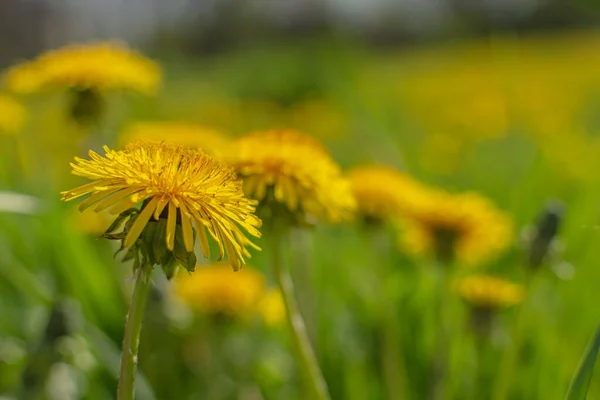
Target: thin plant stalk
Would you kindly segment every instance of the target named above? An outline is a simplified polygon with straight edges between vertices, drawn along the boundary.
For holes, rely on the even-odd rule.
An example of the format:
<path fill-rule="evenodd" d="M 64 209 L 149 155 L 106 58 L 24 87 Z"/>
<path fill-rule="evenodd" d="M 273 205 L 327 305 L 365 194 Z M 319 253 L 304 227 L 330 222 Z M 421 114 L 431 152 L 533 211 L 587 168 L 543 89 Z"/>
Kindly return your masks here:
<path fill-rule="evenodd" d="M 523 302 L 517 311 L 516 323 L 514 328 L 511 345 L 506 350 L 500 364 L 499 372 L 494 391 L 494 400 L 504 400 L 508 398 L 514 372 L 518 359 L 520 349 L 524 340 L 524 332 L 526 323 L 528 302 L 533 290 L 535 290 L 536 280 L 537 275 L 530 273 L 526 273 L 525 286 L 528 291 L 527 295 Z"/>
<path fill-rule="evenodd" d="M 433 364 L 432 368 L 430 381 L 431 390 L 428 397 L 431 400 L 439 400 L 445 398 L 447 389 L 447 379 L 449 358 L 450 330 L 449 322 L 447 316 L 447 309 L 450 302 L 447 285 L 450 265 L 437 265 L 434 272 L 435 284 L 435 289 L 434 320 L 438 325 L 435 338 Z"/>
<path fill-rule="evenodd" d="M 406 371 L 404 367 L 403 358 L 400 345 L 400 331 L 396 314 L 397 310 L 395 302 L 385 301 L 382 306 L 381 324 L 382 334 L 382 342 L 380 348 L 382 367 L 388 399 L 395 400 L 405 398 L 405 379 Z M 372 226 L 367 228 L 367 232 L 373 253 L 377 264 L 378 277 L 378 282 L 380 293 L 387 293 L 386 283 L 390 274 L 391 258 L 391 247 L 390 238 L 383 226 Z"/>
<path fill-rule="evenodd" d="M 293 281 L 289 272 L 284 265 L 284 259 L 282 243 L 285 235 L 282 231 L 273 230 L 274 237 L 271 243 L 272 259 L 271 261 L 276 279 L 283 298 L 286 311 L 286 321 L 290 330 L 292 340 L 298 359 L 298 363 L 306 378 L 311 390 L 311 398 L 317 400 L 330 400 L 327 385 L 324 379 L 308 336 L 305 323 L 300 311 L 295 297 Z"/>
<path fill-rule="evenodd" d="M 151 268 L 147 266 L 142 266 L 137 269 L 133 294 L 131 304 L 127 316 L 123 344 L 117 398 L 119 400 L 134 400 L 135 381 L 138 359 L 139 341 L 150 281 Z"/>

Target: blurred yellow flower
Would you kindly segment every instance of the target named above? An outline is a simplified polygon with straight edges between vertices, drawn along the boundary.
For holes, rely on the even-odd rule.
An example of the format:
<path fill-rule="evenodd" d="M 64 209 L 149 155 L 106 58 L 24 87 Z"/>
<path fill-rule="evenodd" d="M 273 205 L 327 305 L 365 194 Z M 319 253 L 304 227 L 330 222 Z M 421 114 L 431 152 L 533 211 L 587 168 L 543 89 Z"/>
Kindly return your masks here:
<path fill-rule="evenodd" d="M 355 168 L 347 173 L 351 183 L 353 193 L 357 203 L 358 214 L 363 217 L 379 220 L 395 219 L 415 208 L 426 193 L 422 185 L 408 175 L 389 167 L 374 165 L 366 165 Z"/>
<path fill-rule="evenodd" d="M 236 272 L 232 271 L 228 265 L 219 263 L 206 266 L 199 266 L 193 274 L 179 273 L 176 279 L 176 287 L 177 293 L 182 300 L 192 308 L 210 315 L 224 315 L 235 318 L 248 318 L 254 315 L 265 291 L 265 278 L 260 272 L 248 267 Z"/>
<path fill-rule="evenodd" d="M 94 212 L 87 210 L 84 212 L 78 212 L 75 209 L 70 218 L 73 226 L 77 231 L 83 234 L 90 235 L 99 236 L 104 233 L 111 224 L 113 219 L 112 216 L 105 211 L 101 212 Z"/>
<path fill-rule="evenodd" d="M 187 252 L 193 252 L 194 240 L 193 220 L 203 254 L 208 257 L 210 253 L 206 229 L 220 247 L 220 260 L 226 251 L 232 266 L 238 270 L 244 262 L 244 256 L 250 256 L 245 246 L 255 246 L 247 239 L 238 226 L 242 227 L 252 235 L 257 237 L 261 236 L 256 227 L 261 226 L 261 221 L 253 214 L 256 202 L 244 197 L 240 183 L 236 180 L 233 170 L 200 151 L 173 144 L 153 142 L 136 142 L 126 146 L 123 151 L 115 151 L 105 147 L 105 157 L 92 151 L 88 152 L 91 160 L 76 158 L 72 164 L 73 174 L 85 177 L 94 181 L 75 189 L 62 192 L 62 199 L 67 201 L 91 194 L 79 207 L 82 212 L 93 205 L 96 212 L 108 209 L 111 214 L 116 215 L 142 204 L 123 240 L 125 249 L 134 246 L 150 220 L 166 219 L 165 234 L 166 247 L 172 252 L 175 247 L 176 229 L 181 226 L 183 246 Z"/>
<path fill-rule="evenodd" d="M 0 134 L 7 135 L 14 135 L 19 133 L 23 126 L 26 118 L 26 111 L 21 105 L 8 96 L 0 95 Z"/>
<path fill-rule="evenodd" d="M 123 145 L 139 140 L 164 141 L 202 150 L 208 154 L 215 156 L 222 155 L 224 150 L 230 141 L 226 135 L 218 131 L 208 127 L 184 122 L 138 122 L 130 125 L 125 129 L 121 136 L 120 141 Z"/>
<path fill-rule="evenodd" d="M 480 308 L 498 308 L 516 305 L 522 303 L 524 296 L 524 290 L 521 285 L 512 283 L 500 278 L 488 275 L 475 275 L 460 279 L 455 283 L 454 290 L 465 300 L 473 306 Z"/>
<path fill-rule="evenodd" d="M 509 244 L 512 236 L 512 220 L 508 215 L 498 209 L 487 199 L 475 193 L 452 194 L 436 190 L 432 190 L 407 217 L 402 223 L 404 230 L 402 241 L 405 249 L 416 254 L 434 253 L 441 262 L 450 262 L 456 260 L 467 265 L 476 265 L 497 254 Z"/>
<path fill-rule="evenodd" d="M 268 326 L 277 326 L 282 324 L 285 319 L 286 313 L 285 306 L 281 292 L 275 289 L 271 289 L 264 294 L 258 305 L 259 312 Z"/>
<path fill-rule="evenodd" d="M 260 201 L 269 201 L 271 196 L 277 202 L 285 205 L 289 211 L 304 213 L 335 222 L 348 218 L 356 207 L 349 183 L 342 175 L 340 167 L 331 157 L 326 149 L 315 138 L 290 130 L 274 130 L 251 134 L 234 140 L 226 156 L 227 160 L 244 180 L 244 191 L 247 195 Z"/>
<path fill-rule="evenodd" d="M 91 89 L 101 91 L 127 89 L 150 95 L 155 92 L 161 80 L 161 71 L 159 66 L 154 62 L 131 50 L 122 44 L 99 42 L 95 43 L 70 45 L 56 50 L 48 51 L 35 59 L 15 66 L 6 71 L 4 79 L 8 89 L 17 93 L 26 94 L 55 89 L 70 88 L 81 90 Z"/>

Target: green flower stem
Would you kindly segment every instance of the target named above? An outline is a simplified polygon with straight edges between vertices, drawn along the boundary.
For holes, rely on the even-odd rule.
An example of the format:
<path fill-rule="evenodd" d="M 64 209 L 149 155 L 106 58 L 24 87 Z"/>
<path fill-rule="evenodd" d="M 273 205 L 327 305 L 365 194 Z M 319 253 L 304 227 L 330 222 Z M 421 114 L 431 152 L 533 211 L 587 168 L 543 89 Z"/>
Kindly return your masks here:
<path fill-rule="evenodd" d="M 312 394 L 310 398 L 317 400 L 330 400 L 326 383 L 319 368 L 316 357 L 310 343 L 305 324 L 299 310 L 297 302 L 295 298 L 293 282 L 289 272 L 284 266 L 282 241 L 284 236 L 282 232 L 273 230 L 274 237 L 271 244 L 273 269 L 283 298 L 286 310 L 286 319 L 291 333 L 294 346 L 297 354 L 299 366 L 308 380 Z"/>
<path fill-rule="evenodd" d="M 401 346 L 400 347 L 401 334 L 397 316 L 398 310 L 398 302 L 396 297 L 392 298 L 386 285 L 391 275 L 393 245 L 390 236 L 383 225 L 377 224 L 366 227 L 365 232 L 373 254 L 373 260 L 376 260 L 378 284 L 380 292 L 387 301 L 383 302 L 380 320 L 382 332 L 382 341 L 379 349 L 382 363 L 381 365 L 388 398 L 394 400 L 406 398 L 405 377 L 406 373 Z"/>
<path fill-rule="evenodd" d="M 130 308 L 128 312 L 123 343 L 119 380 L 117 398 L 119 400 L 134 400 L 135 380 L 138 358 L 139 341 L 149 286 L 150 281 L 150 277 L 152 270 L 150 266 L 142 265 L 136 272 L 136 280 Z"/>
<path fill-rule="evenodd" d="M 434 271 L 435 285 L 434 319 L 438 326 L 435 339 L 434 348 L 433 363 L 430 381 L 430 392 L 428 398 L 432 400 L 437 400 L 445 398 L 447 394 L 449 351 L 451 329 L 450 328 L 450 321 L 448 321 L 448 308 L 452 300 L 449 295 L 447 285 L 448 285 L 450 265 L 438 265 Z"/>

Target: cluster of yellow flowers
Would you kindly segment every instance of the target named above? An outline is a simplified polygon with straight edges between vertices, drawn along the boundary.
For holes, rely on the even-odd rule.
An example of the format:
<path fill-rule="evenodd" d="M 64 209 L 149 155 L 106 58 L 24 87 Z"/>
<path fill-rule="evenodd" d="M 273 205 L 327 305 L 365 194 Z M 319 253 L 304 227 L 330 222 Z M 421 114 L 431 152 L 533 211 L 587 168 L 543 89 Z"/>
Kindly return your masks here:
<path fill-rule="evenodd" d="M 377 220 L 387 220 L 397 223 L 402 231 L 401 242 L 405 250 L 416 255 L 435 254 L 442 262 L 451 262 L 456 260 L 466 265 L 476 265 L 499 253 L 509 244 L 512 237 L 512 222 L 507 214 L 499 210 L 487 199 L 475 193 L 465 193 L 453 194 L 426 186 L 407 175 L 388 167 L 376 166 L 358 167 L 348 174 L 358 206 L 358 215 L 364 218 L 373 218 Z"/>
<path fill-rule="evenodd" d="M 257 270 L 247 267 L 235 274 L 227 264 L 212 264 L 199 267 L 193 274 L 181 273 L 176 277 L 176 286 L 178 297 L 192 308 L 208 315 L 223 315 L 235 319 L 247 319 L 258 313 L 268 325 L 275 326 L 281 324 L 285 317 L 285 309 L 281 295 L 278 290 L 270 289 L 266 286 L 265 277 Z"/>
<path fill-rule="evenodd" d="M 524 298 L 524 290 L 522 286 L 494 276 L 486 275 L 474 275 L 462 279 L 456 282 L 454 289 L 461 297 L 471 305 L 476 308 L 491 309 L 501 308 L 520 304 Z"/>
<path fill-rule="evenodd" d="M 102 91 L 127 89 L 150 95 L 155 92 L 160 82 L 161 76 L 160 67 L 154 62 L 132 51 L 122 44 L 101 42 L 82 45 L 73 45 L 45 53 L 34 60 L 17 65 L 9 69 L 5 74 L 4 81 L 8 90 L 18 93 L 27 94 L 48 90 L 69 88 L 84 89 L 92 89 Z"/>

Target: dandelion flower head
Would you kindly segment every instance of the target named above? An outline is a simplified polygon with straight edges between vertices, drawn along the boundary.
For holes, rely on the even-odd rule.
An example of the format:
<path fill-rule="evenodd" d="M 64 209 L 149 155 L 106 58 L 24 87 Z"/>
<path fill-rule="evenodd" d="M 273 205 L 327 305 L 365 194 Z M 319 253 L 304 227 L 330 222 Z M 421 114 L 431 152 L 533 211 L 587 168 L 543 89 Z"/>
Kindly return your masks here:
<path fill-rule="evenodd" d="M 359 215 L 376 220 L 395 219 L 413 210 L 420 202 L 425 193 L 423 186 L 411 177 L 390 167 L 375 165 L 366 165 L 351 170 L 348 175 L 357 204 Z"/>
<path fill-rule="evenodd" d="M 62 198 L 66 201 L 89 195 L 78 208 L 83 211 L 93 206 L 96 212 L 107 210 L 114 215 L 136 210 L 123 239 L 125 249 L 134 246 L 150 220 L 159 222 L 160 230 L 157 235 L 164 234 L 164 242 L 168 250 L 176 250 L 176 239 L 180 230 L 181 239 L 177 241 L 188 252 L 193 252 L 196 233 L 203 254 L 208 257 L 210 252 L 206 230 L 219 246 L 221 259 L 226 252 L 233 267 L 238 270 L 245 261 L 243 256 L 249 256 L 246 246 L 254 246 L 247 238 L 240 227 L 253 236 L 260 237 L 257 227 L 262 223 L 253 213 L 257 202 L 244 197 L 241 184 L 236 178 L 233 170 L 199 150 L 190 149 L 180 145 L 158 142 L 134 142 L 126 146 L 124 150 L 117 151 L 104 147 L 105 156 L 89 151 L 90 160 L 78 158 L 72 164 L 73 174 L 87 178 L 93 181 L 73 190 L 62 192 Z M 140 210 L 133 208 L 141 204 Z M 192 220 L 196 229 L 192 229 Z"/>
<path fill-rule="evenodd" d="M 130 125 L 124 131 L 121 137 L 121 142 L 124 144 L 140 140 L 163 141 L 179 144 L 190 148 L 203 150 L 206 153 L 213 156 L 221 156 L 229 142 L 229 138 L 224 134 L 206 126 L 183 122 L 139 122 Z"/>
<path fill-rule="evenodd" d="M 161 77 L 161 69 L 156 63 L 118 43 L 98 42 L 86 44 L 76 44 L 49 51 L 32 60 L 14 66 L 7 71 L 4 78 L 7 88 L 15 93 L 28 94 L 49 90 L 68 88 L 83 90 L 89 89 L 103 91 L 127 89 L 145 94 L 153 94 L 159 85 Z"/>
<path fill-rule="evenodd" d="M 262 202 L 267 201 L 271 195 L 276 202 L 284 205 L 291 213 L 308 214 L 333 222 L 338 222 L 349 217 L 355 209 L 355 203 L 349 182 L 343 177 L 339 166 L 331 157 L 325 148 L 314 138 L 292 130 L 274 130 L 251 134 L 234 140 L 226 156 L 227 162 L 234 167 L 244 182 L 244 192 L 249 196 Z"/>
<path fill-rule="evenodd" d="M 505 280 L 500 278 L 488 275 L 475 275 L 460 279 L 455 284 L 454 290 L 466 301 L 473 306 L 480 308 L 498 308 L 511 306 L 519 304 L 523 301 L 524 295 L 524 290 L 522 286 Z"/>
<path fill-rule="evenodd" d="M 179 298 L 193 309 L 211 315 L 224 315 L 234 318 L 247 318 L 252 316 L 256 311 L 259 303 L 265 291 L 265 278 L 260 272 L 248 267 L 236 272 L 232 271 L 230 267 L 224 264 L 216 263 L 205 266 L 199 266 L 193 274 L 179 273 L 176 279 L 176 290 Z"/>
<path fill-rule="evenodd" d="M 455 259 L 460 262 L 467 265 L 475 265 L 484 261 L 500 252 L 509 244 L 512 234 L 512 220 L 507 214 L 499 210 L 487 199 L 475 193 L 452 194 L 438 190 L 431 190 L 428 194 L 402 223 L 404 227 L 403 243 L 406 250 L 418 254 L 434 253 L 440 261 L 451 261 Z"/>
<path fill-rule="evenodd" d="M 15 135 L 21 130 L 26 118 L 26 111 L 21 105 L 8 96 L 0 95 L 0 134 L 7 135 Z"/>

